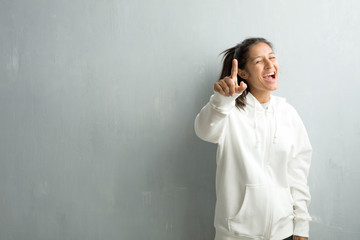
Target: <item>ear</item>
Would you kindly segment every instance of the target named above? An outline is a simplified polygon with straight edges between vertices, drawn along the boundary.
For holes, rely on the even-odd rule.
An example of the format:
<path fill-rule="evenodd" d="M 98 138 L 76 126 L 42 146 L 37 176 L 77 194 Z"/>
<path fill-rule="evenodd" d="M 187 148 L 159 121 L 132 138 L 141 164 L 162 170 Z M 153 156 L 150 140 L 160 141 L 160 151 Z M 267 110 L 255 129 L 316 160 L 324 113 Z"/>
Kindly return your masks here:
<path fill-rule="evenodd" d="M 238 74 L 241 78 L 247 80 L 248 78 L 248 73 L 244 70 L 239 69 Z"/>

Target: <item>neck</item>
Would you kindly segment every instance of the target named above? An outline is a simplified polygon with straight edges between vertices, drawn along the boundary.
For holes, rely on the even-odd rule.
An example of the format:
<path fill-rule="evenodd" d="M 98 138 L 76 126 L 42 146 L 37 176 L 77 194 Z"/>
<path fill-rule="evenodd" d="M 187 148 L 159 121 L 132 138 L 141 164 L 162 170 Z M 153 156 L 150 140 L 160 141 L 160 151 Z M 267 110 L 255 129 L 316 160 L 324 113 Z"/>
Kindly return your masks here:
<path fill-rule="evenodd" d="M 270 101 L 270 91 L 250 91 L 253 96 L 262 104 Z"/>

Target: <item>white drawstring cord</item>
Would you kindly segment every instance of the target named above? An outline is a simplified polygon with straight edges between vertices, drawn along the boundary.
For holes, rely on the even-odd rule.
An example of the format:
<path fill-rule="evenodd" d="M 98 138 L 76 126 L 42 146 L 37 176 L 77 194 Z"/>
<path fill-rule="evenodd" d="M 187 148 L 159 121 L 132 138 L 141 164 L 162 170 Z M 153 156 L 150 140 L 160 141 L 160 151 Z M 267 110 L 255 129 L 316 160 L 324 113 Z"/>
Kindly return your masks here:
<path fill-rule="evenodd" d="M 274 104 L 273 107 L 274 115 L 275 125 L 275 129 L 274 133 L 273 142 L 275 145 L 278 141 L 278 123 L 277 114 Z"/>
<path fill-rule="evenodd" d="M 257 129 L 257 124 L 258 126 L 257 119 L 257 107 L 255 103 L 254 110 L 254 115 L 255 127 L 254 125 L 255 139 L 256 142 L 255 147 L 258 148 L 259 148 L 260 144 L 260 142 Z"/>

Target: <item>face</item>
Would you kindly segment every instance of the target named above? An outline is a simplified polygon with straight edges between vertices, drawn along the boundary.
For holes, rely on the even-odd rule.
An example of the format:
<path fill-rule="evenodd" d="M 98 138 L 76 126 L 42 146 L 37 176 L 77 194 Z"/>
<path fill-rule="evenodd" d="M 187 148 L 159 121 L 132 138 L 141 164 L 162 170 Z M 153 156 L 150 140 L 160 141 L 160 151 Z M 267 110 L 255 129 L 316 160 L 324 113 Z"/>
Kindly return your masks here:
<path fill-rule="evenodd" d="M 268 94 L 278 88 L 278 72 L 279 68 L 277 60 L 273 51 L 271 47 L 265 43 L 258 43 L 251 48 L 249 52 L 249 57 L 247 61 L 245 69 L 239 71 L 239 75 L 244 79 L 246 79 L 250 87 L 252 93 L 255 92 L 258 94 L 262 93 L 264 94 Z"/>

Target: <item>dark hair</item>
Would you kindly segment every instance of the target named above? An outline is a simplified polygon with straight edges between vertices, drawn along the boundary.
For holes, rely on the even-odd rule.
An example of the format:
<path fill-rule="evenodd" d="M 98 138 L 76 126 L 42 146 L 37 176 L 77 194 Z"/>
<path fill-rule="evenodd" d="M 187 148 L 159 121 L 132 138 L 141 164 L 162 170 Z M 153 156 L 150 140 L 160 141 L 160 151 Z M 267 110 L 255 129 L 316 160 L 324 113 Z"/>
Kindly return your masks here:
<path fill-rule="evenodd" d="M 246 64 L 249 56 L 249 52 L 251 48 L 255 45 L 259 43 L 265 43 L 273 48 L 272 44 L 264 38 L 248 38 L 243 41 L 235 46 L 224 51 L 220 54 L 224 54 L 222 61 L 223 61 L 223 65 L 221 73 L 219 80 L 231 75 L 232 63 L 232 59 L 237 59 L 238 63 L 238 69 L 246 69 Z M 244 79 L 243 79 L 238 75 L 237 77 L 238 81 L 238 85 L 242 81 L 247 84 L 247 88 L 244 91 L 236 100 L 236 105 L 238 108 L 243 110 L 246 105 L 246 96 L 250 90 L 248 82 Z"/>

